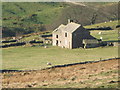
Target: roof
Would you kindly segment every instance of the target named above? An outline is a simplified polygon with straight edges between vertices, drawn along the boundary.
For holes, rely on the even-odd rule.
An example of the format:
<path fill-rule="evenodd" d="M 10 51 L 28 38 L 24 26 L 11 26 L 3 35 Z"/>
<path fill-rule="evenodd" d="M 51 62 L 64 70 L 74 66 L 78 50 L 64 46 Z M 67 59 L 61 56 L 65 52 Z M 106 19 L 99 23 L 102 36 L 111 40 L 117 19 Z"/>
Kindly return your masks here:
<path fill-rule="evenodd" d="M 64 31 L 64 29 L 66 26 L 62 24 L 52 32 L 61 32 L 63 29 Z"/>
<path fill-rule="evenodd" d="M 82 25 L 72 22 L 70 23 L 69 23 L 66 25 L 61 24 L 58 28 L 53 31 L 54 32 L 61 32 L 62 30 L 68 32 L 72 33 L 73 32 Z"/>
<path fill-rule="evenodd" d="M 72 22 L 68 24 L 67 24 L 64 30 L 65 31 L 69 32 L 73 32 L 82 25 L 78 24 L 77 24 L 73 22 Z"/>

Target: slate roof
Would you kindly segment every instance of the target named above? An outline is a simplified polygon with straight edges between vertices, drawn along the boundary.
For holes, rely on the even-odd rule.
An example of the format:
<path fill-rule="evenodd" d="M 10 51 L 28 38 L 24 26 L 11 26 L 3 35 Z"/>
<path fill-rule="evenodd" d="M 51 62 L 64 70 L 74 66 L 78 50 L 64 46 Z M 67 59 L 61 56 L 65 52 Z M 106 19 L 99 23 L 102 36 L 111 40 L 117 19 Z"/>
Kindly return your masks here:
<path fill-rule="evenodd" d="M 57 32 L 58 33 L 62 31 L 62 29 L 63 31 L 66 26 L 62 24 L 52 32 Z"/>
<path fill-rule="evenodd" d="M 73 22 L 72 22 L 70 23 L 69 23 L 66 25 L 61 24 L 58 28 L 53 31 L 54 32 L 62 33 L 61 32 L 62 30 L 68 32 L 72 33 L 73 32 L 82 25 L 78 24 L 77 24 Z"/>
<path fill-rule="evenodd" d="M 78 24 L 77 24 L 73 22 L 70 22 L 72 23 L 67 24 L 64 30 L 64 31 L 72 33 L 73 32 L 82 25 Z"/>

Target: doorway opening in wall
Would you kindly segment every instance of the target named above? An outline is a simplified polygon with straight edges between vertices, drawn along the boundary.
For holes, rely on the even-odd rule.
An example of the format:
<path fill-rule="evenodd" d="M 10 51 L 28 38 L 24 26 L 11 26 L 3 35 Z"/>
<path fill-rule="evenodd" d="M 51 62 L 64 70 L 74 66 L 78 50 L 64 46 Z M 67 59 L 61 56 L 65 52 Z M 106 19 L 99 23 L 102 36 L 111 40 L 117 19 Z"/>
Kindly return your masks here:
<path fill-rule="evenodd" d="M 58 46 L 58 40 L 56 40 L 56 46 Z"/>

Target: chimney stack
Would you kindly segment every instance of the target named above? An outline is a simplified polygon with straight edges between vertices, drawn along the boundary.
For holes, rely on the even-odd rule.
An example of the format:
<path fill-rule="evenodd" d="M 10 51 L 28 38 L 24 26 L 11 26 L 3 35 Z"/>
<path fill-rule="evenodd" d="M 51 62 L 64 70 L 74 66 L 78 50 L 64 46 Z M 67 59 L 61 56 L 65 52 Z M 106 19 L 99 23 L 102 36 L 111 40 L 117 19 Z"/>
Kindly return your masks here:
<path fill-rule="evenodd" d="M 74 21 L 70 19 L 69 20 L 68 18 L 68 23 L 70 23 Z"/>
<path fill-rule="evenodd" d="M 68 19 L 68 23 L 70 23 L 70 19 Z"/>

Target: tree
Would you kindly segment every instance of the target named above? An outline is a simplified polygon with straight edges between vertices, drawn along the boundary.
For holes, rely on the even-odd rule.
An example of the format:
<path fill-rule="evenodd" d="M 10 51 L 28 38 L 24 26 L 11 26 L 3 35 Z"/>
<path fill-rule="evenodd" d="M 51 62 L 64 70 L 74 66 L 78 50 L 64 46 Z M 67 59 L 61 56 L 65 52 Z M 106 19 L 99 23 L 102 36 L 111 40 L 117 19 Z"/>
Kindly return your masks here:
<path fill-rule="evenodd" d="M 45 25 L 41 24 L 40 27 L 40 31 L 45 31 L 46 29 Z"/>
<path fill-rule="evenodd" d="M 98 14 L 94 13 L 91 20 L 91 24 L 95 24 L 96 19 L 97 15 Z"/>

